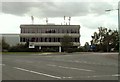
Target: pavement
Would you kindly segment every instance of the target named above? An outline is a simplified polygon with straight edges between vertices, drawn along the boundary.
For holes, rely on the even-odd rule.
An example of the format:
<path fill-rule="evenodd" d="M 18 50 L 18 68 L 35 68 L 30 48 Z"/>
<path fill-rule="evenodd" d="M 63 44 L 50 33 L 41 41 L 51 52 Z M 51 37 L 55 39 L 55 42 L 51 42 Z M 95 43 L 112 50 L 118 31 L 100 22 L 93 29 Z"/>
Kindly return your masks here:
<path fill-rule="evenodd" d="M 24 54 L 20 55 L 14 54 L 7 55 L 7 54 L 2 55 L 2 79 L 5 80 L 118 80 L 118 72 L 118 53 L 81 53 L 77 52 L 79 53 L 63 53 L 56 55 L 58 54 L 41 54 Z"/>

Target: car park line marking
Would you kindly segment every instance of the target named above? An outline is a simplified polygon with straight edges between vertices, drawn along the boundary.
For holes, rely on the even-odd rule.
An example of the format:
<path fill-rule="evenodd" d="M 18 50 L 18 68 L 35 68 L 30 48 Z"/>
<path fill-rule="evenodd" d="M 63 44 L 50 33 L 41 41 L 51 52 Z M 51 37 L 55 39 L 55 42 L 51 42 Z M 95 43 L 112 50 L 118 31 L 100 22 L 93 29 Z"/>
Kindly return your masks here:
<path fill-rule="evenodd" d="M 56 66 L 58 65 L 48 64 L 48 66 Z"/>
<path fill-rule="evenodd" d="M 64 79 L 72 79 L 74 77 L 61 77 Z"/>
<path fill-rule="evenodd" d="M 1 66 L 5 66 L 5 64 L 0 64 Z"/>
<path fill-rule="evenodd" d="M 61 79 L 61 77 L 51 75 L 47 74 L 34 71 L 21 68 L 17 67 L 13 67 L 13 68 L 24 71 L 30 72 L 35 74 L 42 75 L 49 77 L 56 78 L 57 79 Z"/>
<path fill-rule="evenodd" d="M 77 70 L 88 71 L 92 71 L 94 70 L 82 69 L 70 67 L 59 66 L 57 66 L 61 68 L 72 69 Z"/>
<path fill-rule="evenodd" d="M 52 56 L 43 56 L 46 57 L 54 57 Z"/>
<path fill-rule="evenodd" d="M 116 77 L 120 76 L 119 74 L 115 74 L 111 75 L 95 75 L 91 76 L 93 75 L 89 76 L 80 76 L 76 77 L 78 76 L 74 77 L 63 77 L 63 79 L 70 79 L 75 78 L 73 79 L 78 78 L 90 78 L 103 77 Z"/>
<path fill-rule="evenodd" d="M 97 63 L 93 62 L 81 61 L 76 61 L 78 60 L 72 62 L 81 63 L 89 64 L 98 65 L 110 65 L 111 66 L 112 65 L 117 66 L 117 64 L 109 64 Z"/>
<path fill-rule="evenodd" d="M 111 76 L 116 76 L 116 77 L 120 76 L 120 74 L 115 74 Z"/>
<path fill-rule="evenodd" d="M 87 71 L 91 72 L 92 71 L 93 73 L 93 70 L 83 69 L 71 67 L 60 66 L 49 64 L 48 65 L 48 66 L 59 67 L 60 68 L 71 69 L 76 70 Z"/>
<path fill-rule="evenodd" d="M 110 76 L 115 77 L 116 77 L 120 76 L 120 75 L 116 74 L 112 74 L 114 75 L 100 75 L 88 76 L 91 77 L 112 77 Z"/>
<path fill-rule="evenodd" d="M 87 76 L 85 76 L 89 78 L 94 77 L 116 77 L 120 76 L 119 74 L 114 74 L 112 75 L 99 75 Z M 78 76 L 78 78 L 79 78 L 79 77 Z"/>

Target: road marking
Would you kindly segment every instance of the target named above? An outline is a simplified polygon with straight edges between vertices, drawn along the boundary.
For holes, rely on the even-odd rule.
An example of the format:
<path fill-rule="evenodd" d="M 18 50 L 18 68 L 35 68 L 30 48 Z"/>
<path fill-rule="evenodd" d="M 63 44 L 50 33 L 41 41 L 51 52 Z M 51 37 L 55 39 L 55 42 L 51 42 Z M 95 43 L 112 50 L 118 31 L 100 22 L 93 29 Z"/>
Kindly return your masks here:
<path fill-rule="evenodd" d="M 120 76 L 119 74 L 115 74 L 113 75 L 100 75 L 88 76 L 91 77 L 110 77 L 111 76 L 116 77 Z"/>
<path fill-rule="evenodd" d="M 90 78 L 91 77 L 116 77 L 120 76 L 119 74 L 114 74 L 112 75 L 98 75 L 88 76 L 86 76 Z"/>
<path fill-rule="evenodd" d="M 70 79 L 74 77 L 72 77 L 61 77 L 64 79 Z"/>
<path fill-rule="evenodd" d="M 70 67 L 59 66 L 57 66 L 61 68 L 72 69 L 77 70 L 88 71 L 94 71 L 92 70 L 82 69 Z"/>
<path fill-rule="evenodd" d="M 47 57 L 54 57 L 52 56 L 44 56 Z"/>
<path fill-rule="evenodd" d="M 120 76 L 119 74 L 115 74 L 111 75 L 99 75 L 87 76 L 80 76 L 76 77 L 78 76 L 74 77 L 63 77 L 63 79 L 70 79 L 75 78 L 73 79 L 77 78 L 75 79 L 80 78 L 91 78 L 104 77 L 116 77 Z"/>
<path fill-rule="evenodd" d="M 1 66 L 5 66 L 5 64 L 0 64 Z"/>
<path fill-rule="evenodd" d="M 116 77 L 120 76 L 120 74 L 115 74 L 111 76 L 118 76 Z"/>
<path fill-rule="evenodd" d="M 48 64 L 48 66 L 58 66 L 56 65 Z"/>
<path fill-rule="evenodd" d="M 115 64 L 107 64 L 109 63 L 106 64 L 93 62 L 81 61 L 75 60 L 77 61 L 73 61 L 73 62 L 80 63 L 90 64 L 97 65 L 107 65 L 112 66 L 110 65 L 117 66 L 119 65 Z"/>
<path fill-rule="evenodd" d="M 60 77 L 47 74 L 34 71 L 21 68 L 17 67 L 12 67 L 19 70 L 20 70 L 29 72 L 37 74 L 46 76 L 58 79 L 63 79 Z"/>
<path fill-rule="evenodd" d="M 71 67 L 60 66 L 49 64 L 47 65 L 49 66 L 58 67 L 68 69 L 78 70 L 87 71 L 92 71 L 94 70 L 83 69 Z"/>

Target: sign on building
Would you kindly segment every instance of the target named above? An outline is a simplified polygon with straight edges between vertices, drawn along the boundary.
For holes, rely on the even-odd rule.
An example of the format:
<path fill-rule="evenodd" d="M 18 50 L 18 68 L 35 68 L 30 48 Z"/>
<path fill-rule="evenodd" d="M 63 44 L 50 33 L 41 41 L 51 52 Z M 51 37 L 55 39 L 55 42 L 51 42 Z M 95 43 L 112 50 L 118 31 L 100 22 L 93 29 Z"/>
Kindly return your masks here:
<path fill-rule="evenodd" d="M 35 48 L 34 44 L 30 44 L 29 47 L 30 48 Z"/>

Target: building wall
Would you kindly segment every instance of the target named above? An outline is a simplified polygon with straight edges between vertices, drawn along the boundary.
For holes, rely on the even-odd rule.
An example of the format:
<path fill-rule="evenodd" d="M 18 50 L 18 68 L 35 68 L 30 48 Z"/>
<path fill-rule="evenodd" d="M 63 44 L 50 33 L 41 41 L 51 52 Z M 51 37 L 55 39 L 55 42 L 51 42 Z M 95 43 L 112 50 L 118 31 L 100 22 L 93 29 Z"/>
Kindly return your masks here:
<path fill-rule="evenodd" d="M 78 25 L 22 25 L 20 26 L 21 30 L 21 33 L 79 33 L 80 26 Z"/>
<path fill-rule="evenodd" d="M 60 42 L 62 41 L 64 35 L 68 35 L 72 37 L 70 41 L 76 43 L 74 44 L 78 44 L 75 46 L 80 46 L 80 30 L 79 32 L 80 28 L 80 25 L 21 25 L 20 28 L 21 28 L 20 41 L 21 42 L 26 42 L 28 41 L 37 46 L 37 45 L 42 46 L 46 45 L 45 46 L 47 45 L 45 44 L 52 44 L 48 46 L 50 46 L 55 45 L 53 46 L 60 46 Z M 55 44 L 56 42 L 56 45 Z"/>
<path fill-rule="evenodd" d="M 19 34 L 2 34 L 2 38 L 4 38 L 7 43 L 11 46 L 14 46 L 18 44 L 19 42 L 20 44 L 20 38 Z"/>

